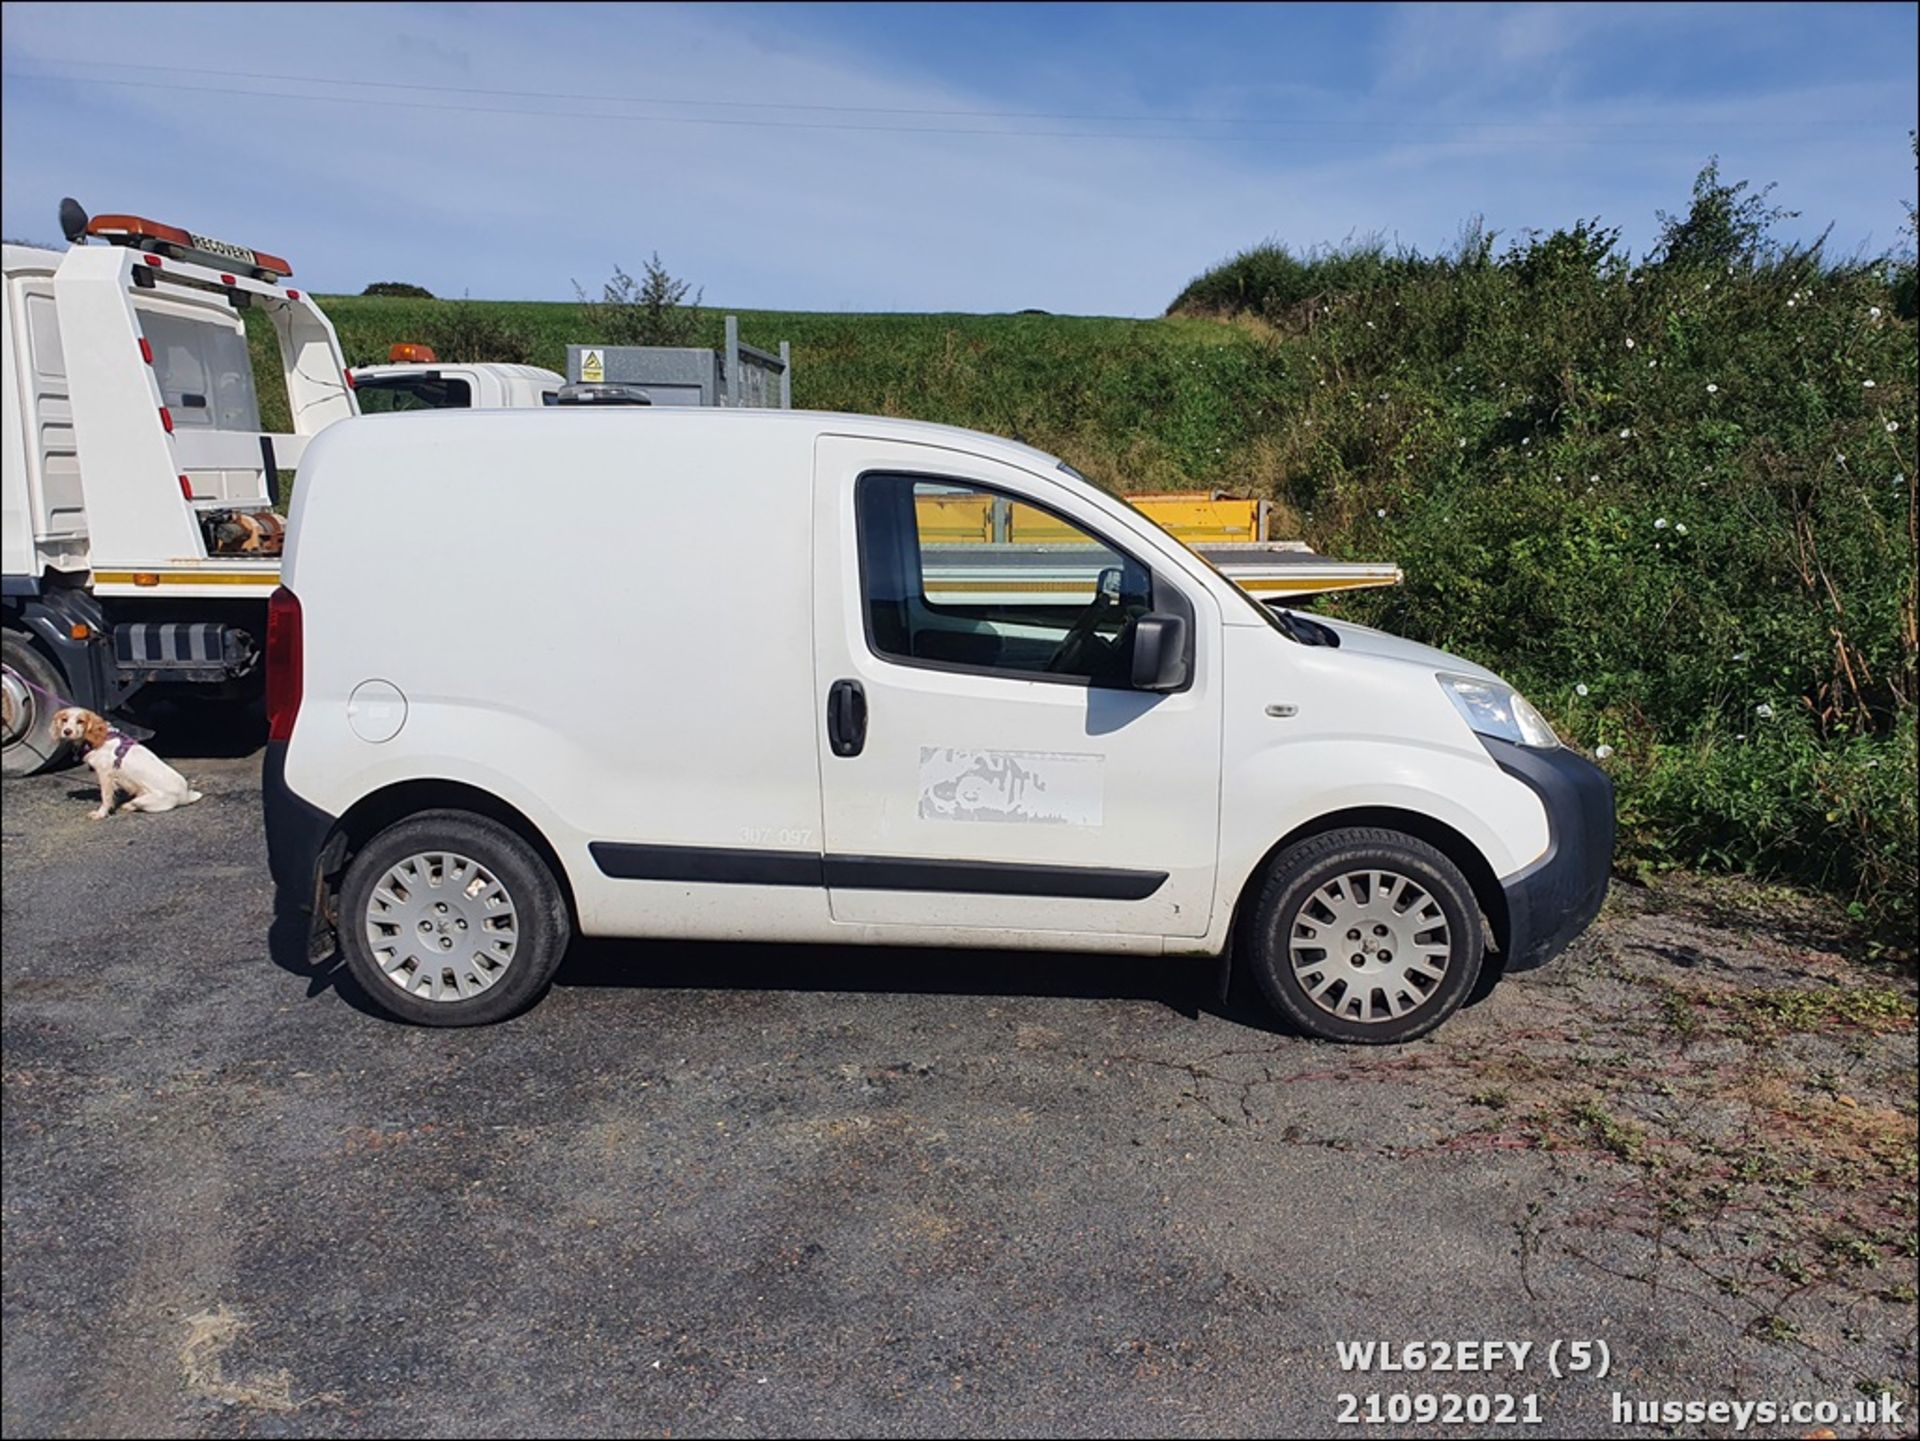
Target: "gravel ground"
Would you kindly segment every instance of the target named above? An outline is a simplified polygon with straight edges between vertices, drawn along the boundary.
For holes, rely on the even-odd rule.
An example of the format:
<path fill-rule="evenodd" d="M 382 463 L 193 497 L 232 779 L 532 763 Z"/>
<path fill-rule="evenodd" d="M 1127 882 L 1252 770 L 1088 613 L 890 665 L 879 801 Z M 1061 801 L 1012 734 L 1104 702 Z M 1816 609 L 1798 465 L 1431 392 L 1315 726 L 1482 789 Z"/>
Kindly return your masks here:
<path fill-rule="evenodd" d="M 1913 1435 L 1915 1048 L 1912 975 L 1863 965 L 1808 903 L 1743 887 L 1621 887 L 1597 929 L 1554 968 L 1507 982 L 1425 1042 L 1380 1053 L 1333 1048 L 1273 1032 L 1253 1010 L 1214 1004 L 1205 967 L 1101 957 L 645 944 L 580 947 L 541 1006 L 480 1032 L 412 1030 L 374 1018 L 330 969 L 272 961 L 255 754 L 180 761 L 208 800 L 186 812 L 89 822 L 85 781 L 71 773 L 8 785 L 4 813 L 4 1428 L 6 1435 L 811 1434 L 1336 1435 L 1341 1394 L 1441 1391 L 1537 1395 L 1543 1435 L 1613 1435 L 1610 1400 L 1853 1400 L 1885 1388 L 1907 1405 L 1902 1422 L 1839 1434 Z M 1338 1341 L 1531 1340 L 1522 1374 L 1343 1374 Z M 1606 1341 L 1611 1374 L 1555 1380 L 1544 1355 L 1555 1340 Z"/>

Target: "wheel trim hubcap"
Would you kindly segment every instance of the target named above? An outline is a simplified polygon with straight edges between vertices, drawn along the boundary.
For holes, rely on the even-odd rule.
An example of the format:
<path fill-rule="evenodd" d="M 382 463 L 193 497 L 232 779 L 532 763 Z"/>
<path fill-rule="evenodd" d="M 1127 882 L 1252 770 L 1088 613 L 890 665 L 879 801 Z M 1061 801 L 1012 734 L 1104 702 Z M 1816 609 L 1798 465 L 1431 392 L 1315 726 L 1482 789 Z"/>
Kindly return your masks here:
<path fill-rule="evenodd" d="M 0 708 L 3 712 L 4 745 L 11 746 L 23 740 L 32 728 L 35 712 L 32 695 L 23 682 L 10 671 L 0 672 Z"/>
<path fill-rule="evenodd" d="M 1406 1017 L 1431 1002 L 1446 976 L 1452 955 L 1451 931 L 1444 911 L 1431 892 L 1407 876 L 1390 870 L 1369 869 L 1346 873 L 1319 886 L 1299 907 L 1290 930 L 1289 959 L 1295 980 L 1315 1006 L 1343 1020 L 1376 1025 Z"/>
<path fill-rule="evenodd" d="M 490 870 L 462 854 L 429 851 L 409 857 L 392 866 L 374 887 L 364 917 L 365 935 L 375 962 L 388 981 L 415 998 L 437 1002 L 454 1002 L 479 996 L 498 982 L 511 965 L 519 940 L 516 907 L 506 887 Z"/>

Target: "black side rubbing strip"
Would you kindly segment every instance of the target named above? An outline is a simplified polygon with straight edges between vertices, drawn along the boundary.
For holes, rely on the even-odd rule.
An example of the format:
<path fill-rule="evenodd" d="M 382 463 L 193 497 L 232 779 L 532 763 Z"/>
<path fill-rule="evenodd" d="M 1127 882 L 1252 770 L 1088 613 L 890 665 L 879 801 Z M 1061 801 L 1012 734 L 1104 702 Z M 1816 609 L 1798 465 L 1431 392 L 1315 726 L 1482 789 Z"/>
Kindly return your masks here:
<path fill-rule="evenodd" d="M 1043 896 L 1137 901 L 1153 895 L 1168 878 L 1164 872 L 950 860 L 826 855 L 823 862 L 828 887 L 848 889 Z"/>
<path fill-rule="evenodd" d="M 593 841 L 589 852 L 605 876 L 620 879 L 814 887 L 824 886 L 821 856 L 812 853 L 721 847 L 691 847 Z"/>
<path fill-rule="evenodd" d="M 718 847 L 678 847 L 600 841 L 589 844 L 590 853 L 603 874 L 613 878 L 706 883 L 828 887 L 846 889 L 1041 896 L 1138 901 L 1154 895 L 1168 879 L 1165 872 L 951 860 L 845 856 Z"/>

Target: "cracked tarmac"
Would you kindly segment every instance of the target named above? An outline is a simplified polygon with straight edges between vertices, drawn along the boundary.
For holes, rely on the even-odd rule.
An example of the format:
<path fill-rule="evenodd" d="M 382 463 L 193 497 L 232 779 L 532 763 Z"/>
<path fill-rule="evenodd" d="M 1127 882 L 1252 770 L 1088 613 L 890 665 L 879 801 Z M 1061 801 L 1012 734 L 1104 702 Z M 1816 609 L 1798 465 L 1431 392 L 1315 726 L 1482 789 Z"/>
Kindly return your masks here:
<path fill-rule="evenodd" d="M 505 1026 L 456 1033 L 409 1029 L 372 1018 L 332 982 L 273 964 L 254 756 L 183 761 L 208 801 L 185 812 L 90 823 L 71 774 L 8 784 L 4 814 L 4 1429 L 7 1435 L 765 1434 L 1335 1434 L 1339 1394 L 1428 1390 L 1538 1393 L 1544 1435 L 1611 1435 L 1609 1397 L 1851 1399 L 1881 1386 L 1914 1403 L 1912 977 L 1860 967 L 1811 906 L 1690 882 L 1622 889 L 1598 928 L 1555 967 L 1508 981 L 1426 1041 L 1399 1050 L 1343 1050 L 1272 1032 L 1253 1011 L 1213 1005 L 1205 964 L 1113 958 L 784 947 L 598 944 L 580 948 L 537 1009 Z M 1610 1377 L 1344 1375 L 1337 1340 L 1605 1339 Z"/>

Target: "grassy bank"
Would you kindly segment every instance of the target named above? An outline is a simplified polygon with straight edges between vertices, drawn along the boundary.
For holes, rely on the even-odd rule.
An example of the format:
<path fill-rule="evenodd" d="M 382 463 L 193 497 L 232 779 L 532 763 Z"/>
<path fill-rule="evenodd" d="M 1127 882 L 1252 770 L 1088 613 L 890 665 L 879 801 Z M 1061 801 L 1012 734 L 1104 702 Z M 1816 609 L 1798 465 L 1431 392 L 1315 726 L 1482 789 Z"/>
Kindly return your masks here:
<path fill-rule="evenodd" d="M 1839 262 L 1768 238 L 1777 211 L 1709 171 L 1653 256 L 1633 259 L 1598 222 L 1505 244 L 1471 231 L 1453 254 L 1431 258 L 1364 245 L 1303 256 L 1260 246 L 1197 278 L 1163 319 L 740 312 L 745 340 L 794 343 L 796 406 L 907 415 L 1023 437 L 1117 490 L 1228 488 L 1275 498 L 1283 526 L 1336 557 L 1398 560 L 1409 576 L 1400 590 L 1342 600 L 1346 613 L 1488 662 L 1525 689 L 1577 745 L 1601 749 L 1620 784 L 1625 854 L 1637 865 L 1702 864 L 1814 884 L 1844 897 L 1895 949 L 1912 949 L 1915 911 L 1915 329 L 1912 262 Z M 353 362 L 381 360 L 392 341 L 446 337 L 490 355 L 564 369 L 565 345 L 599 340 L 577 305 L 337 297 L 325 302 Z M 708 310 L 705 342 L 719 343 L 722 310 Z"/>

